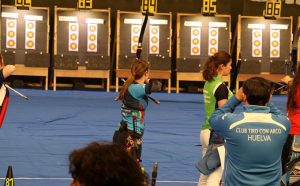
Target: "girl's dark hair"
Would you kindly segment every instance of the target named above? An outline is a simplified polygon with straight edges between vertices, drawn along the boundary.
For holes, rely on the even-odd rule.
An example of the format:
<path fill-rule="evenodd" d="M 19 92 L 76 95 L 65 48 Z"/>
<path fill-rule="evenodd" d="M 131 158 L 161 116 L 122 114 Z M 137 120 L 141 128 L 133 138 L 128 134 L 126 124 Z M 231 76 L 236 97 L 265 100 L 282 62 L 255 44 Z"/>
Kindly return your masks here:
<path fill-rule="evenodd" d="M 230 54 L 224 51 L 221 51 L 214 54 L 214 55 L 209 57 L 206 61 L 204 65 L 203 72 L 202 72 L 204 80 L 210 81 L 217 75 L 217 71 L 218 67 L 222 64 L 225 66 L 230 62 L 231 58 Z"/>
<path fill-rule="evenodd" d="M 295 77 L 293 79 L 291 87 L 289 88 L 287 102 L 286 109 L 287 107 L 287 113 L 293 112 L 296 108 L 296 101 L 297 87 L 299 86 L 300 80 L 300 64 L 297 69 L 297 71 Z"/>
<path fill-rule="evenodd" d="M 149 69 L 149 63 L 146 61 L 139 59 L 138 59 L 132 63 L 131 68 L 131 76 L 127 79 L 120 92 L 119 99 L 122 100 L 124 99 L 124 96 L 129 86 L 136 80 L 140 79 Z"/>

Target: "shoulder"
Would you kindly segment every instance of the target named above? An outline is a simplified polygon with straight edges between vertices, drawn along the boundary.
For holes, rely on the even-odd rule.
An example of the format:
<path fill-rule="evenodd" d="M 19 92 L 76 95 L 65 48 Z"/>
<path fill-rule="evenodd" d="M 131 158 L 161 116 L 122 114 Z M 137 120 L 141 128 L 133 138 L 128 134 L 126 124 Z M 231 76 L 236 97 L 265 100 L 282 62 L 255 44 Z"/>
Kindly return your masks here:
<path fill-rule="evenodd" d="M 144 84 L 132 84 L 128 89 L 128 91 L 132 96 L 136 98 L 140 98 L 144 96 L 145 94 L 146 96 L 146 85 Z"/>
<path fill-rule="evenodd" d="M 135 91 L 133 90 L 145 89 L 146 85 L 147 84 L 143 84 L 133 83 L 135 84 L 131 84 L 128 89 L 131 90 L 132 90 Z"/>
<path fill-rule="evenodd" d="M 228 87 L 222 82 L 223 83 L 218 84 L 216 88 L 216 91 L 224 90 L 223 91 L 225 90 L 228 91 Z"/>
<path fill-rule="evenodd" d="M 276 121 L 285 125 L 290 125 L 290 121 L 288 117 L 284 115 L 279 114 L 281 115 L 272 114 L 272 119 Z"/>
<path fill-rule="evenodd" d="M 223 83 L 219 84 L 215 89 L 214 94 L 216 97 L 224 97 L 224 95 L 227 99 L 229 92 L 228 87 Z"/>
<path fill-rule="evenodd" d="M 245 119 L 244 112 L 239 112 L 241 113 L 224 113 L 222 116 L 222 120 L 227 121 L 230 123 L 233 123 L 239 121 L 243 121 L 241 120 Z"/>
<path fill-rule="evenodd" d="M 15 70 L 15 66 L 13 65 L 8 65 L 4 66 L 2 70 L 2 74 L 4 77 L 5 78 L 11 75 Z"/>
<path fill-rule="evenodd" d="M 242 112 L 240 113 L 224 113 L 216 115 L 212 115 L 210 119 L 209 118 L 209 122 L 215 130 L 215 128 L 222 128 L 227 130 L 231 130 L 238 126 L 245 123 L 244 122 L 245 117 L 243 113 Z M 221 123 L 222 125 L 219 124 Z"/>

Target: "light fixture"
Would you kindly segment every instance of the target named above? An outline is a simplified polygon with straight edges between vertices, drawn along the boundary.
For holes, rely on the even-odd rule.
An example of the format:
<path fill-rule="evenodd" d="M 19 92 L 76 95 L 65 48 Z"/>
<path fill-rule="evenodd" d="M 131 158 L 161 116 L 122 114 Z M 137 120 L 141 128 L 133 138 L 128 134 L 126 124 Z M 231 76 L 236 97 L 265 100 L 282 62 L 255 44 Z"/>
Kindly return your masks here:
<path fill-rule="evenodd" d="M 75 22 L 78 22 L 78 18 L 75 16 L 59 16 L 59 21 Z"/>
<path fill-rule="evenodd" d="M 197 27 L 202 27 L 202 22 L 192 21 L 185 21 L 184 24 L 184 26 Z"/>
<path fill-rule="evenodd" d="M 248 24 L 248 28 L 251 29 L 265 29 L 265 24 Z"/>
<path fill-rule="evenodd" d="M 43 16 L 35 15 L 25 15 L 24 18 L 25 20 L 38 21 L 42 21 L 43 20 Z"/>
<path fill-rule="evenodd" d="M 287 30 L 288 28 L 288 24 L 270 24 L 270 29 L 277 29 L 281 30 L 282 29 Z"/>
<path fill-rule="evenodd" d="M 86 23 L 94 24 L 92 23 L 97 24 L 104 24 L 104 20 L 103 19 L 91 18 L 86 18 Z"/>
<path fill-rule="evenodd" d="M 153 25 L 167 25 L 168 24 L 168 20 L 158 19 L 150 19 L 150 24 Z"/>
<path fill-rule="evenodd" d="M 3 12 L 1 13 L 3 14 L 1 14 L 3 18 L 16 18 L 17 19 L 18 18 L 18 14 L 20 13 Z"/>
<path fill-rule="evenodd" d="M 227 25 L 227 23 L 225 22 L 209 22 L 209 27 L 226 27 Z"/>
<path fill-rule="evenodd" d="M 141 19 L 124 19 L 124 24 L 142 24 L 143 22 L 143 20 Z"/>

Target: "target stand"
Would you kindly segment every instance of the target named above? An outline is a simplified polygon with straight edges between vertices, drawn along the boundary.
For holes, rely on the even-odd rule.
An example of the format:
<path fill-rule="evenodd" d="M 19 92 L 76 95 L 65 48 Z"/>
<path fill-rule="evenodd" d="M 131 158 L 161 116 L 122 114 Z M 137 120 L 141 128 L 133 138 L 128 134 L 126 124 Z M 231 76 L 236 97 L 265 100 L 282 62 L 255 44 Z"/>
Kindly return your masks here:
<path fill-rule="evenodd" d="M 5 64 L 11 64 L 16 66 L 13 76 L 33 76 L 42 77 L 40 85 L 43 86 L 43 78 L 44 80 L 45 90 L 48 90 L 48 69 L 50 66 L 49 43 L 49 8 L 41 7 L 31 7 L 28 9 L 17 9 L 16 7 L 3 5 L 2 8 L 1 31 L 1 52 L 3 56 Z"/>
<path fill-rule="evenodd" d="M 110 13 L 110 9 L 106 9 L 102 10 L 98 9 L 93 9 L 86 11 L 79 11 L 78 9 L 66 8 L 61 8 L 55 7 L 55 20 L 54 43 L 54 59 L 53 90 L 56 91 L 57 83 L 57 79 L 62 77 L 71 78 L 87 78 L 106 79 L 106 89 L 108 93 L 110 89 Z M 101 85 L 95 85 L 96 87 Z"/>
<path fill-rule="evenodd" d="M 176 67 L 177 70 L 176 75 L 176 93 L 180 93 L 179 92 L 180 81 L 205 81 L 202 75 L 202 68 L 204 64 L 208 57 L 219 51 L 225 51 L 229 52 L 230 48 L 231 34 L 231 17 L 227 15 L 205 16 L 197 14 L 189 14 L 181 13 L 177 15 L 177 44 Z M 227 81 L 230 87 L 230 76 L 224 76 L 223 79 L 226 83 Z"/>
<path fill-rule="evenodd" d="M 244 81 L 252 77 L 262 77 L 280 85 L 281 79 L 285 76 L 290 74 L 292 65 L 290 59 L 290 55 L 292 43 L 291 39 L 292 33 L 292 17 L 282 17 L 275 19 L 265 19 L 264 17 L 252 16 L 243 16 L 239 15 L 238 22 L 237 51 L 237 56 L 241 61 L 240 71 L 237 77 L 236 86 L 237 91 L 239 88 L 239 83 Z"/>
<path fill-rule="evenodd" d="M 149 17 L 147 26 L 145 32 L 143 41 L 142 46 L 143 51 L 142 52 L 141 59 L 148 61 L 150 64 L 150 79 L 162 79 L 168 81 L 168 86 L 167 90 L 169 94 L 171 92 L 171 34 L 172 22 L 171 13 L 156 13 L 155 15 Z M 119 83 L 120 78 L 127 78 L 131 75 L 130 71 L 131 65 L 136 59 L 136 53 L 138 41 L 144 17 L 141 13 L 137 12 L 128 12 L 117 10 L 116 43 L 116 92 L 120 91 L 119 90 Z"/>

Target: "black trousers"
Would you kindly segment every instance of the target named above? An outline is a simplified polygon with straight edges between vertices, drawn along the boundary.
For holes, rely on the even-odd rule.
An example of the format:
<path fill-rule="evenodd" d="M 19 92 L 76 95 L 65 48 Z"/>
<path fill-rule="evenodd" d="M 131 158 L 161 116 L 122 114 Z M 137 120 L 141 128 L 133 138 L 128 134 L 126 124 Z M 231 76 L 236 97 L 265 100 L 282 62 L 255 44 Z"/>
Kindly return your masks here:
<path fill-rule="evenodd" d="M 286 171 L 286 164 L 290 161 L 290 157 L 291 149 L 293 141 L 294 135 L 290 134 L 289 134 L 287 138 L 286 142 L 283 148 L 282 153 L 281 159 L 282 163 L 282 172 L 285 173 Z"/>
<path fill-rule="evenodd" d="M 124 121 L 122 121 L 121 120 L 119 129 L 114 132 L 113 139 L 113 143 L 116 144 L 117 144 L 126 149 L 130 156 L 139 162 L 141 162 L 142 144 L 142 136 L 132 131 L 127 129 L 127 123 Z"/>

